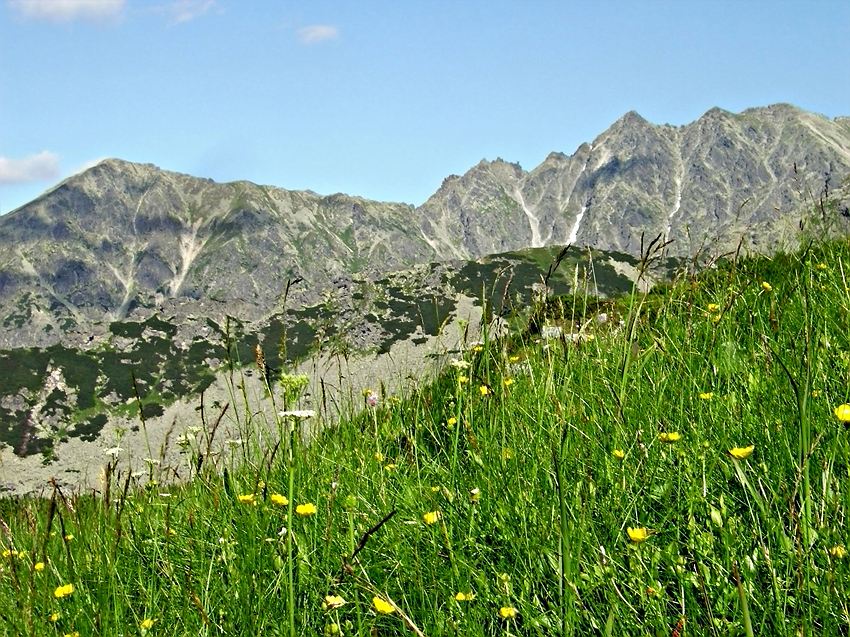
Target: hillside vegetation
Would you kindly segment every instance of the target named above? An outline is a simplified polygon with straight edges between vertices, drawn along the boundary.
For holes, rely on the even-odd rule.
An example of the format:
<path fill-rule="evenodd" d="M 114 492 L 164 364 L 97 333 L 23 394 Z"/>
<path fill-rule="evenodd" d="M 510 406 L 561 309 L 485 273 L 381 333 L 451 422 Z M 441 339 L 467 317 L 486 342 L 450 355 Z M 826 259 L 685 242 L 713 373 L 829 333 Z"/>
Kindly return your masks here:
<path fill-rule="evenodd" d="M 162 486 L 155 461 L 137 478 L 104 474 L 104 489 L 95 496 L 54 492 L 52 500 L 18 499 L 0 502 L 0 617 L 5 635 L 91 635 L 663 635 L 846 634 L 850 628 L 850 430 L 850 243 L 844 240 L 774 257 L 731 261 L 695 277 L 605 303 L 578 295 L 538 301 L 508 338 L 470 343 L 437 381 L 402 398 L 369 393 L 365 411 L 303 444 L 298 378 L 270 379 L 280 416 L 278 445 L 263 445 L 250 401 L 236 384 L 227 417 L 239 417 L 243 434 L 232 443 L 233 459 L 206 455 L 216 418 L 209 415 L 185 444 L 187 485 Z"/>

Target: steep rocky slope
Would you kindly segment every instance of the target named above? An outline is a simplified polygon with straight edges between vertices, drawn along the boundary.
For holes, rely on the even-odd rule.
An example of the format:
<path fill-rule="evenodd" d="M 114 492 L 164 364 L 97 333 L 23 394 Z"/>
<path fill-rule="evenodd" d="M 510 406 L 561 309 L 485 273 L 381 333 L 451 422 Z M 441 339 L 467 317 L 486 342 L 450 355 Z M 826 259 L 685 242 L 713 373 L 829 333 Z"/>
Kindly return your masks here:
<path fill-rule="evenodd" d="M 848 212 L 841 185 L 850 171 L 850 118 L 831 120 L 784 104 L 733 114 L 715 108 L 688 126 L 653 125 L 631 111 L 571 156 L 553 152 L 531 172 L 501 160 L 481 162 L 464 175 L 448 177 L 437 192 L 421 206 L 376 202 L 341 194 L 326 196 L 240 182 L 224 184 L 118 160 L 108 160 L 63 182 L 43 196 L 0 219 L 0 347 L 62 343 L 84 345 L 96 323 L 129 317 L 143 318 L 158 311 L 177 316 L 197 314 L 219 319 L 228 314 L 253 321 L 278 310 L 288 280 L 300 281 L 291 289 L 290 306 L 317 301 L 322 291 L 350 273 L 374 275 L 438 260 L 467 259 L 518 249 L 568 243 L 636 255 L 643 235 L 669 237 L 669 255 L 692 256 L 703 250 L 713 256 L 737 247 L 767 252 L 798 240 L 802 214 L 832 189 L 830 222 L 846 229 Z"/>

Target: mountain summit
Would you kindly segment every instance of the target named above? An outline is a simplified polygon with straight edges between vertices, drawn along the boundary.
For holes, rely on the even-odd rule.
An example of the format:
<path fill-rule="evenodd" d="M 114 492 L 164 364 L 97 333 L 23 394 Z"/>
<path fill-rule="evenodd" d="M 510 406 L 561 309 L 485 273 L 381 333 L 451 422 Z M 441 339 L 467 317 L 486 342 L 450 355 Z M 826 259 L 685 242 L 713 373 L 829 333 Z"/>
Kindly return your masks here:
<path fill-rule="evenodd" d="M 143 307 L 258 318 L 275 308 L 289 279 L 300 279 L 295 302 L 315 298 L 334 281 L 353 273 L 385 272 L 428 261 L 476 258 L 496 252 L 567 243 L 635 254 L 640 251 L 641 237 L 668 236 L 670 255 L 691 256 L 703 250 L 716 255 L 743 243 L 744 249 L 769 252 L 798 236 L 801 210 L 821 193 L 834 191 L 850 173 L 850 118 L 830 119 L 781 104 L 734 114 L 714 108 L 687 126 L 652 125 L 635 112 L 628 113 L 590 143 L 583 144 L 571 155 L 552 153 L 530 172 L 504 160 L 482 161 L 462 176 L 449 176 L 434 195 L 419 207 L 371 201 L 342 194 L 323 196 L 307 191 L 292 191 L 245 182 L 221 183 L 115 159 L 105 160 L 0 219 L 0 347 L 57 342 L 62 334 L 90 321 L 120 319 Z"/>

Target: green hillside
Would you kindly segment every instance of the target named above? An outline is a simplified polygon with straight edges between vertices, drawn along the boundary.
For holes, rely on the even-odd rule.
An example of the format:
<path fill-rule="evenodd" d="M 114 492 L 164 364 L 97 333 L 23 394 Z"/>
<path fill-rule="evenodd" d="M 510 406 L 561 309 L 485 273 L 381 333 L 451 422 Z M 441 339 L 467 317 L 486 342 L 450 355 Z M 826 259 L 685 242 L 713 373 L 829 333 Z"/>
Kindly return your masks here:
<path fill-rule="evenodd" d="M 698 276 L 601 303 L 575 294 L 530 307 L 511 337 L 469 345 L 437 381 L 402 399 L 375 388 L 364 413 L 302 444 L 297 432 L 306 426 L 298 414 L 280 416 L 281 443 L 269 449 L 258 445 L 252 406 L 243 402 L 236 377 L 230 415 L 238 416 L 243 432 L 228 458 L 210 459 L 207 451 L 218 414 L 208 412 L 195 437 L 186 437 L 185 486 L 161 486 L 155 461 L 143 476 L 106 475 L 99 496 L 54 492 L 52 500 L 10 499 L 0 501 L 0 621 L 5 635 L 50 635 L 658 635 L 846 634 L 850 628 L 850 430 L 850 242 L 844 240 L 786 255 L 728 262 Z M 271 388 L 280 410 L 298 410 L 298 379 L 287 376 Z"/>

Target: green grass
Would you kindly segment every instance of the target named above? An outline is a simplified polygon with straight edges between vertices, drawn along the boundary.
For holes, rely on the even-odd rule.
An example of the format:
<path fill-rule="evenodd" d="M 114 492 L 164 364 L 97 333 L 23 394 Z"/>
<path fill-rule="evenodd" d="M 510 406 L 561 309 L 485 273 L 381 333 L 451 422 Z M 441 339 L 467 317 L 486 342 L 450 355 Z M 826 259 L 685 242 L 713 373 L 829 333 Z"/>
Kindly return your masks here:
<path fill-rule="evenodd" d="M 541 341 L 533 330 L 469 348 L 442 376 L 404 399 L 383 395 L 378 405 L 301 445 L 290 418 L 279 422 L 281 446 L 261 446 L 251 404 L 230 408 L 243 426 L 238 467 L 225 471 L 206 456 L 205 433 L 186 445 L 185 486 L 136 485 L 125 476 L 110 476 L 110 488 L 97 497 L 56 492 L 51 500 L 17 499 L 0 502 L 0 539 L 7 552 L 0 560 L 0 620 L 7 635 L 82 635 L 395 635 L 663 635 L 846 634 L 850 628 L 850 522 L 850 433 L 833 412 L 850 398 L 850 245 L 845 240 L 795 254 L 729 263 L 693 278 L 601 304 L 579 295 L 552 300 L 529 325 L 579 326 L 585 338 Z M 752 445 L 752 456 L 735 460 L 728 450 Z M 341 596 L 346 604 L 322 608 L 325 595 Z M 294 505 L 315 504 L 315 515 L 297 515 Z M 380 596 L 394 613 L 378 613 L 372 598 Z M 643 542 L 630 540 L 629 529 L 647 529 Z M 73 594 L 57 599 L 55 590 L 73 583 Z M 499 609 L 515 609 L 516 617 L 502 618 Z"/>

